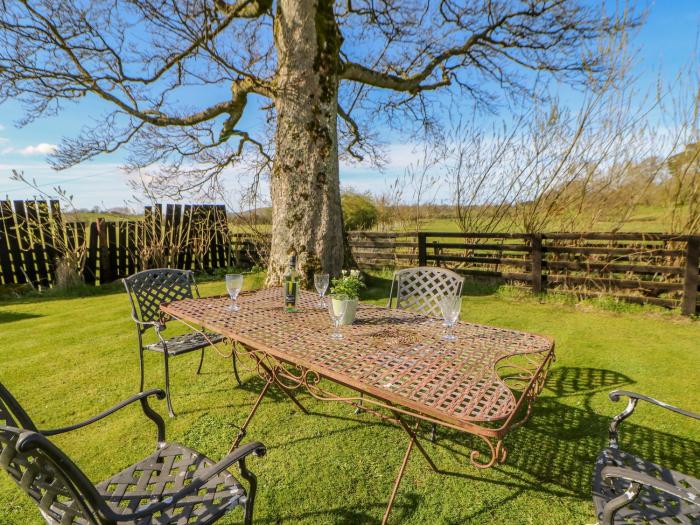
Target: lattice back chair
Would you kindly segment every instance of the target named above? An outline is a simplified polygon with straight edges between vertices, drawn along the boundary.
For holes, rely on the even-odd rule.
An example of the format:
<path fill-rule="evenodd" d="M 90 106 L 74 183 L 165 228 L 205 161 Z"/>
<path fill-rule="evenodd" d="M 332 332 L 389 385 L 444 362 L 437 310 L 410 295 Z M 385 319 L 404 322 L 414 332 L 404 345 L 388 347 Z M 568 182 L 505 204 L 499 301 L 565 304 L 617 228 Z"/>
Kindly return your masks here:
<path fill-rule="evenodd" d="M 395 299 L 395 308 L 411 310 L 422 314 L 436 317 L 441 315 L 439 303 L 441 298 L 447 295 L 461 295 L 464 278 L 458 274 L 450 270 L 437 267 L 417 267 L 399 270 L 394 273 L 387 308 L 393 308 Z M 436 441 L 436 427 L 433 423 L 431 430 L 431 441 Z M 362 410 L 358 409 L 356 413 Z"/>
<path fill-rule="evenodd" d="M 414 311 L 425 315 L 436 316 L 441 316 L 439 304 L 440 298 L 446 295 L 461 295 L 464 278 L 451 270 L 435 267 L 415 267 L 396 271 L 393 278 L 388 305 L 391 309 L 395 297 L 395 307 Z"/>
<path fill-rule="evenodd" d="M 265 455 L 265 447 L 260 443 L 250 443 L 235 450 L 224 459 L 217 463 L 191 449 L 165 441 L 164 421 L 148 405 L 147 398 L 153 396 L 163 399 L 165 395 L 161 389 L 143 392 L 90 419 L 67 427 L 45 431 L 37 430 L 30 418 L 6 388 L 0 383 L 0 466 L 35 503 L 48 525 L 112 525 L 121 524 L 202 525 L 214 523 L 228 511 L 243 506 L 245 524 L 252 523 L 253 507 L 257 484 L 255 476 L 246 468 L 245 460 L 250 454 Z M 157 426 L 157 449 L 152 455 L 95 486 L 72 460 L 46 437 L 66 433 L 89 425 L 139 400 L 144 412 Z M 238 464 L 242 476 L 250 486 L 247 492 L 228 470 L 234 463 Z"/>
<path fill-rule="evenodd" d="M 161 303 L 185 299 L 200 298 L 193 271 L 163 268 L 142 271 L 123 279 L 124 284 L 130 300 L 132 318 L 136 325 L 138 339 L 140 372 L 140 390 L 144 389 L 145 374 L 144 369 L 144 351 L 154 351 L 162 354 L 164 359 L 165 387 L 168 410 L 171 417 L 175 416 L 170 395 L 169 358 L 197 350 L 202 350 L 196 374 L 201 372 L 206 347 L 223 341 L 223 337 L 218 334 L 202 331 L 194 331 L 166 339 L 163 335 L 168 319 L 160 310 Z M 154 329 L 159 340 L 155 343 L 144 346 L 143 335 L 150 329 Z M 235 353 L 232 353 L 232 359 L 234 374 L 239 386 L 241 383 L 236 366 Z"/>

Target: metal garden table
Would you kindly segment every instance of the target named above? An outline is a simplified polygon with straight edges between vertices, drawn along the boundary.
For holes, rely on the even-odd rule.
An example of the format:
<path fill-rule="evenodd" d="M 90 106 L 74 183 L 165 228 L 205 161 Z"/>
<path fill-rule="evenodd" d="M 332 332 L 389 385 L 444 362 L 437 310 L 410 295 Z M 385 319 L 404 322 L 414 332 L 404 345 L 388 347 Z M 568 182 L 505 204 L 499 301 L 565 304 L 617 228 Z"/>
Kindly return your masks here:
<path fill-rule="evenodd" d="M 409 442 L 389 499 L 383 522 L 387 520 L 412 450 L 416 446 L 434 471 L 440 472 L 418 439 L 416 431 L 421 420 L 474 435 L 485 443 L 481 450 L 472 450 L 469 461 L 477 468 L 487 468 L 506 460 L 503 439 L 507 432 L 527 421 L 534 400 L 542 390 L 549 366 L 554 358 L 554 341 L 543 336 L 463 322 L 454 326 L 455 341 L 442 341 L 442 320 L 407 311 L 362 304 L 358 307 L 355 324 L 342 327 L 343 340 L 331 340 L 331 323 L 327 312 L 317 307 L 318 295 L 301 291 L 296 314 L 283 312 L 282 288 L 270 288 L 241 294 L 238 301 L 241 308 L 236 312 L 229 311 L 229 297 L 189 299 L 163 304 L 160 309 L 166 314 L 191 326 L 195 325 L 223 335 L 232 342 L 232 352 L 250 357 L 258 373 L 266 383 L 232 445 L 232 450 L 240 443 L 252 418 L 270 386 L 276 384 L 306 414 L 305 409 L 294 396 L 294 391 L 303 387 L 316 399 L 346 402 L 398 425 L 408 434 Z M 345 386 L 353 391 L 342 397 L 323 388 L 323 379 Z"/>

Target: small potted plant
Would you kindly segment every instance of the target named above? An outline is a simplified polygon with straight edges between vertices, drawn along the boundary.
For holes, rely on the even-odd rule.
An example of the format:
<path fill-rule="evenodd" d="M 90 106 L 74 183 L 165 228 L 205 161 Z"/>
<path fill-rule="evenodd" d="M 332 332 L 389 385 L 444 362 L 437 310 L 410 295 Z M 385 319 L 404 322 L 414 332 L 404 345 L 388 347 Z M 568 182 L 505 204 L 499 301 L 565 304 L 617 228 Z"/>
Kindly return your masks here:
<path fill-rule="evenodd" d="M 359 293 L 361 289 L 365 288 L 365 285 L 361 278 L 359 270 L 350 270 L 352 271 L 342 270 L 341 277 L 332 279 L 331 294 L 336 295 L 342 294 L 348 297 L 349 301 L 344 315 L 340 322 L 341 325 L 349 325 L 354 321 L 359 299 Z"/>

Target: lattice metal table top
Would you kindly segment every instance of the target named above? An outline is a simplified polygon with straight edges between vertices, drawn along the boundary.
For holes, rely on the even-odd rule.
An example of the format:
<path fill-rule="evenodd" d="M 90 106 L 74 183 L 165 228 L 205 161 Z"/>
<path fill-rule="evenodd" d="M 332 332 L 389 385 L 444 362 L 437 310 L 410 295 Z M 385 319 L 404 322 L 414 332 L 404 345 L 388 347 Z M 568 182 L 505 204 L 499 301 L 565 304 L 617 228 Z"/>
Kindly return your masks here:
<path fill-rule="evenodd" d="M 306 368 L 328 378 L 379 398 L 457 425 L 478 422 L 500 421 L 510 416 L 516 408 L 516 397 L 495 371 L 505 358 L 524 355 L 529 363 L 526 372 L 539 373 L 539 367 L 552 355 L 554 344 L 551 339 L 537 335 L 463 322 L 456 323 L 453 331 L 457 341 L 443 341 L 442 320 L 407 311 L 362 304 L 358 307 L 355 324 L 341 327 L 344 340 L 331 340 L 332 325 L 327 311 L 317 308 L 318 295 L 301 291 L 296 314 L 283 312 L 282 288 L 271 288 L 240 295 L 238 303 L 242 308 L 237 312 L 229 312 L 230 300 L 226 297 L 183 300 L 160 306 L 165 312 L 179 319 L 198 324 L 286 362 Z"/>

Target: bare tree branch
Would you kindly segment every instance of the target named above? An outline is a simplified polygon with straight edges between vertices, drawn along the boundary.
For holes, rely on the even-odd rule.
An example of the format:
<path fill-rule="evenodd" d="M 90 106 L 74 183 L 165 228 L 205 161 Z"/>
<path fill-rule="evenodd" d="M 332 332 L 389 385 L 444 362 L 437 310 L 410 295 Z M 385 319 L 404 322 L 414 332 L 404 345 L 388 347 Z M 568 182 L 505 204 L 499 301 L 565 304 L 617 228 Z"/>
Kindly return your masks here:
<path fill-rule="evenodd" d="M 215 0 L 215 4 L 218 10 L 228 15 L 243 18 L 255 18 L 271 12 L 272 0 L 237 0 L 234 4 L 229 4 L 222 0 Z"/>

